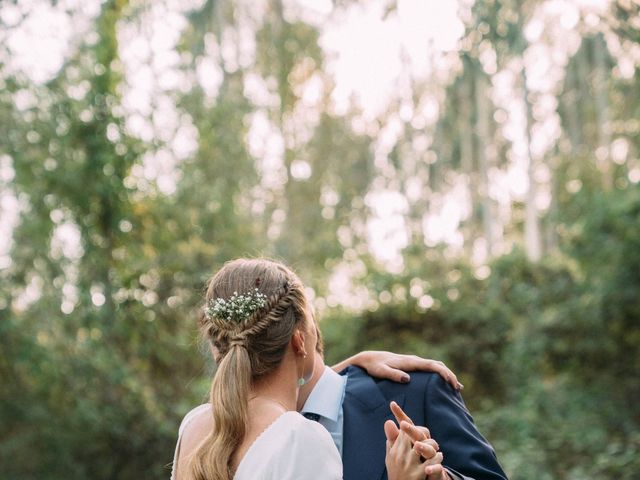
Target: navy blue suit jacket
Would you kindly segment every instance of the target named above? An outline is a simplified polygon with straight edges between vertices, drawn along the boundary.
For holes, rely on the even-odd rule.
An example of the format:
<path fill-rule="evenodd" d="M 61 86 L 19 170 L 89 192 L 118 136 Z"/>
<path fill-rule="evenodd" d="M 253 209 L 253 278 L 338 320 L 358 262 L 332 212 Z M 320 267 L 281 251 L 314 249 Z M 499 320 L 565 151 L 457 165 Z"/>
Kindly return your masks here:
<path fill-rule="evenodd" d="M 348 376 L 343 407 L 344 416 L 343 455 L 344 480 L 388 480 L 385 466 L 386 440 L 383 427 L 385 420 L 394 419 L 389 407 L 390 401 L 395 400 L 412 419 L 416 425 L 428 427 L 432 436 L 438 443 L 443 454 L 443 465 L 453 472 L 478 480 L 506 480 L 506 476 L 497 461 L 493 448 L 478 431 L 460 395 L 436 373 L 412 372 L 410 384 L 402 384 L 373 378 L 360 368 L 351 366 L 340 373 Z"/>

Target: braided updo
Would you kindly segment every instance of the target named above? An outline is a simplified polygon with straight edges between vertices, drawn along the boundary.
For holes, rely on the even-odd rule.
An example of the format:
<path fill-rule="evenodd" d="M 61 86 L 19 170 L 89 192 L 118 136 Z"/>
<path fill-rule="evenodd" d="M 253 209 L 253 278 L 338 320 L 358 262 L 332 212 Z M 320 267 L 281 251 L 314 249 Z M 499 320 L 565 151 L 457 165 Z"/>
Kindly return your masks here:
<path fill-rule="evenodd" d="M 232 480 L 231 462 L 233 454 L 243 440 L 248 419 L 248 396 L 251 385 L 256 379 L 273 371 L 280 364 L 295 330 L 305 318 L 307 305 L 303 284 L 293 272 L 281 263 L 264 259 L 237 259 L 225 264 L 209 282 L 206 293 L 205 306 L 200 317 L 200 325 L 203 336 L 213 344 L 218 367 L 211 386 L 211 401 L 213 405 L 214 429 L 196 452 L 191 463 L 192 478 L 200 480 Z M 207 313 L 206 306 L 218 301 L 229 301 L 235 295 L 253 295 L 252 291 L 266 298 L 262 306 L 239 318 L 228 317 Z"/>

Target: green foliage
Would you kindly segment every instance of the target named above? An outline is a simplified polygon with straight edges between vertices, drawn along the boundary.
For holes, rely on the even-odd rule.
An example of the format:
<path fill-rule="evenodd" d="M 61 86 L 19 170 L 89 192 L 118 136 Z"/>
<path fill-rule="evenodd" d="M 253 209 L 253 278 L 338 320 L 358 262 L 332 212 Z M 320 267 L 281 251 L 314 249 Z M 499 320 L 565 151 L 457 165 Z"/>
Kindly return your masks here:
<path fill-rule="evenodd" d="M 557 107 L 562 131 L 556 151 L 543 160 L 551 170 L 552 206 L 541 221 L 548 237 L 543 260 L 533 264 L 521 248 L 524 204 L 514 200 L 509 221 L 498 225 L 497 205 L 484 184 L 487 169 L 504 169 L 513 150 L 486 89 L 492 80 L 479 54 L 496 51 L 498 69 L 520 59 L 527 44 L 521 32 L 540 2 L 475 1 L 459 54 L 461 72 L 445 85 L 430 77 L 402 96 L 403 110 L 424 111 L 423 99 L 443 97 L 437 126 L 417 127 L 393 109 L 367 126 L 382 133 L 387 120 L 400 121 L 399 138 L 388 152 L 379 155 L 376 134 L 363 132 L 356 110 L 340 116 L 331 109 L 332 81 L 325 70 L 320 30 L 283 10 L 282 1 L 268 2 L 265 19 L 257 19 L 231 2 L 207 1 L 191 14 L 179 46 L 185 80 L 194 77 L 212 33 L 218 42 L 229 28 L 255 26 L 255 64 L 225 72 L 215 100 L 196 83 L 171 94 L 180 113 L 196 128 L 198 145 L 195 153 L 178 165 L 176 192 L 165 196 L 147 179 L 135 180 L 145 158 L 166 146 L 157 138 L 150 145 L 129 135 L 121 102 L 123 82 L 118 35 L 119 22 L 136 22 L 146 7 L 121 0 L 107 0 L 86 41 L 80 41 L 54 79 L 39 85 L 0 66 L 0 168 L 9 159 L 14 176 L 0 179 L 0 194 L 14 194 L 21 208 L 8 264 L 0 266 L 0 462 L 2 479 L 110 479 L 167 478 L 181 416 L 206 399 L 211 370 L 208 350 L 197 343 L 196 320 L 206 279 L 225 261 L 242 255 L 269 254 L 289 262 L 316 294 L 329 363 L 372 347 L 445 360 L 466 385 L 465 397 L 482 432 L 491 440 L 511 479 L 635 478 L 640 466 L 640 316 L 640 190 L 631 180 L 637 167 L 640 74 L 627 79 L 607 73 L 616 60 L 608 54 L 606 39 L 616 34 L 622 51 L 640 41 L 628 2 L 613 2 L 611 16 L 601 18 L 604 34 L 588 31 L 568 64 Z M 405 213 L 411 242 L 402 253 L 404 269 L 392 275 L 370 256 L 367 231 L 372 207 L 366 199 L 370 191 L 389 190 L 403 195 L 417 186 L 420 193 Z M 423 220 L 452 184 L 467 181 L 472 213 L 459 226 L 464 238 L 463 255 L 454 256 L 446 246 L 425 246 Z M 263 115 L 282 142 L 281 184 L 265 186 L 262 171 L 247 142 L 253 113 Z M 343 266 L 361 265 L 353 279 L 371 300 L 362 311 L 326 307 L 330 275 Z M 470 261 L 475 239 L 497 226 L 514 248 L 479 268 Z M 594 155 L 606 133 L 628 145 L 628 162 L 609 162 L 606 176 Z M 247 96 L 247 74 L 262 77 L 270 100 L 258 106 Z M 311 77 L 321 83 L 318 105 L 307 108 L 299 92 Z M 62 227 L 78 237 L 80 251 L 73 251 L 56 237 Z M 294 161 L 307 163 L 308 175 L 294 176 Z"/>

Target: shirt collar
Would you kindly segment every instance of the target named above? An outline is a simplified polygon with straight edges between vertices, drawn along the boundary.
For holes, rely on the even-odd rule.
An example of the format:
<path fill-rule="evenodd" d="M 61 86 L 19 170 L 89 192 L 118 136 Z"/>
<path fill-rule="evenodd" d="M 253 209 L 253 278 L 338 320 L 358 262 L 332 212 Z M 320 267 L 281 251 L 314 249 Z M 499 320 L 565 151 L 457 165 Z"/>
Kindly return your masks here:
<path fill-rule="evenodd" d="M 303 407 L 301 413 L 313 413 L 337 422 L 342 406 L 345 391 L 346 381 L 346 377 L 338 374 L 330 368 L 325 366 L 324 372 L 312 390 Z"/>

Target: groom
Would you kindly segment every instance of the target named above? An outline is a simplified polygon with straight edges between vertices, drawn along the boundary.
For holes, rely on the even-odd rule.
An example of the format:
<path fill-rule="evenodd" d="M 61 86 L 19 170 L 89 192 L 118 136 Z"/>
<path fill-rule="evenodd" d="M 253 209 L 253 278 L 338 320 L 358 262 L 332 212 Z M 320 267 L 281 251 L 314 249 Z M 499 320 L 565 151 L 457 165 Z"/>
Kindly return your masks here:
<path fill-rule="evenodd" d="M 493 449 L 478 431 L 458 392 L 437 373 L 423 372 L 413 372 L 409 383 L 400 383 L 374 378 L 358 367 L 349 366 L 338 374 L 324 364 L 321 341 L 319 340 L 313 377 L 301 388 L 297 408 L 308 418 L 319 421 L 330 433 L 342 456 L 344 480 L 388 480 L 385 465 L 386 441 L 384 422 L 394 418 L 389 407 L 391 401 L 395 401 L 407 414 L 416 425 L 426 426 L 430 433 L 430 437 L 436 441 L 443 456 L 444 475 L 427 478 L 450 478 L 454 480 L 506 480 L 506 476 L 498 463 Z M 405 363 L 397 366 L 407 369 L 407 357 L 396 356 Z"/>

